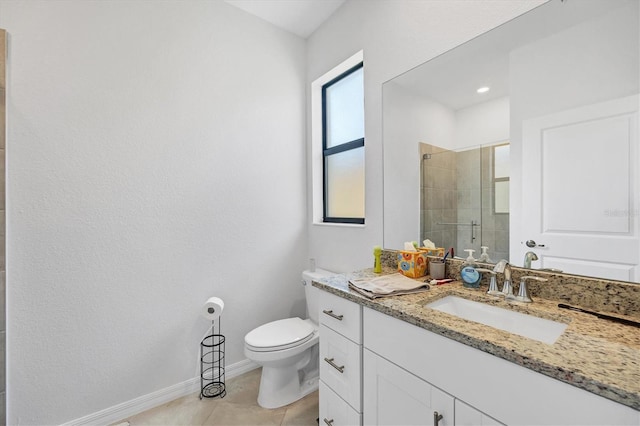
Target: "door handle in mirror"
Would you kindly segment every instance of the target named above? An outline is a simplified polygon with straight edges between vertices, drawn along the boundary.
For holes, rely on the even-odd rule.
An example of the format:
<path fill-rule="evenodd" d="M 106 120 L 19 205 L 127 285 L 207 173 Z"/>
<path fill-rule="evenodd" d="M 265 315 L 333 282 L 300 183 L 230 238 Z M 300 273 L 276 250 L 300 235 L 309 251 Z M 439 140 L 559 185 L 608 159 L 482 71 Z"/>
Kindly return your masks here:
<path fill-rule="evenodd" d="M 526 244 L 526 246 L 531 248 L 538 247 L 545 247 L 545 245 L 543 244 L 538 244 L 533 240 L 527 240 L 525 244 Z"/>

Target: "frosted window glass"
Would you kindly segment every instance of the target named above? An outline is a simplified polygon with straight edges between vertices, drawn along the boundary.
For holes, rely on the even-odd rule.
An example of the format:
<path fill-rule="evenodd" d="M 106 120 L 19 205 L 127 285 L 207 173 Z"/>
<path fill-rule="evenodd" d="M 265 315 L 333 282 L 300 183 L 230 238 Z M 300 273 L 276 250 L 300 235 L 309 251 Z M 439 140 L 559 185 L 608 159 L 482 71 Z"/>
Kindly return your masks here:
<path fill-rule="evenodd" d="M 364 179 L 364 147 L 360 147 L 355 149 L 339 153 L 326 157 L 327 179 L 327 198 L 326 215 L 330 217 L 353 218 L 364 218 L 364 190 L 365 186 Z"/>
<path fill-rule="evenodd" d="M 326 148 L 330 148 L 334 146 L 362 138 L 364 137 L 364 106 L 363 83 L 363 69 L 361 68 L 326 88 L 325 100 L 326 104 Z"/>
<path fill-rule="evenodd" d="M 494 178 L 506 178 L 510 176 L 509 158 L 510 152 L 510 145 L 505 145 L 501 146 L 496 146 L 494 150 Z"/>
<path fill-rule="evenodd" d="M 509 181 L 496 181 L 495 184 L 495 213 L 509 213 Z"/>

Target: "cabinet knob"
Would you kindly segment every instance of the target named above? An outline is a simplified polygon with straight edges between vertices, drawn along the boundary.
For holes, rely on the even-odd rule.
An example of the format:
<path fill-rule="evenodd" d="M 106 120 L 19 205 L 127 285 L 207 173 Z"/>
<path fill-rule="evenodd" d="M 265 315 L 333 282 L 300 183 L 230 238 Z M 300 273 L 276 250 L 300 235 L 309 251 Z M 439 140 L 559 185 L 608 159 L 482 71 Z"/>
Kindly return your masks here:
<path fill-rule="evenodd" d="M 334 358 L 330 358 L 330 359 L 325 357 L 324 360 L 326 362 L 341 373 L 344 373 L 344 366 L 338 366 L 338 365 L 334 363 Z"/>
<path fill-rule="evenodd" d="M 439 422 L 439 421 L 443 419 L 443 416 L 436 411 L 434 411 L 433 424 L 434 426 L 438 426 Z"/>
<path fill-rule="evenodd" d="M 323 310 L 322 312 L 327 315 L 336 319 L 340 321 L 342 321 L 343 317 L 343 315 L 337 315 L 333 313 L 333 310 Z"/>

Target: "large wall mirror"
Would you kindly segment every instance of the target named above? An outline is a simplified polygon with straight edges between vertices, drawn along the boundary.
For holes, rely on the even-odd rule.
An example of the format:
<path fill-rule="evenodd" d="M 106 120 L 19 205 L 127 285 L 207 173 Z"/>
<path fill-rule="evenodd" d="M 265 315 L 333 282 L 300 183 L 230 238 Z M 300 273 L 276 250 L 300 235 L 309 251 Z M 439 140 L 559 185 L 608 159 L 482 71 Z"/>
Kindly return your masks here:
<path fill-rule="evenodd" d="M 552 0 L 383 84 L 384 192 L 384 246 L 391 249 L 401 249 L 404 242 L 430 240 L 440 247 L 454 247 L 458 256 L 466 257 L 465 249 L 473 249 L 477 259 L 485 246 L 491 260 L 507 259 L 514 265 L 640 283 L 640 159 L 638 118 L 640 78 L 639 0 Z"/>

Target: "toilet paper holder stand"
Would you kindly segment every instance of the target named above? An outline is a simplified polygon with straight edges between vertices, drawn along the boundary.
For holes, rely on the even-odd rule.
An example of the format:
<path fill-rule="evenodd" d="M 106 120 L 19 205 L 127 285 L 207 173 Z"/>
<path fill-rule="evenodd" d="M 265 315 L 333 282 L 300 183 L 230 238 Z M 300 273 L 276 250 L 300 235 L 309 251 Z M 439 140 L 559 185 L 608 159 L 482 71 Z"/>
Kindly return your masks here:
<path fill-rule="evenodd" d="M 202 340 L 200 344 L 200 378 L 201 386 L 200 399 L 218 397 L 222 398 L 226 395 L 225 374 L 225 362 L 224 358 L 225 346 L 225 336 L 220 333 L 220 316 L 216 320 L 212 320 L 211 333 Z"/>

